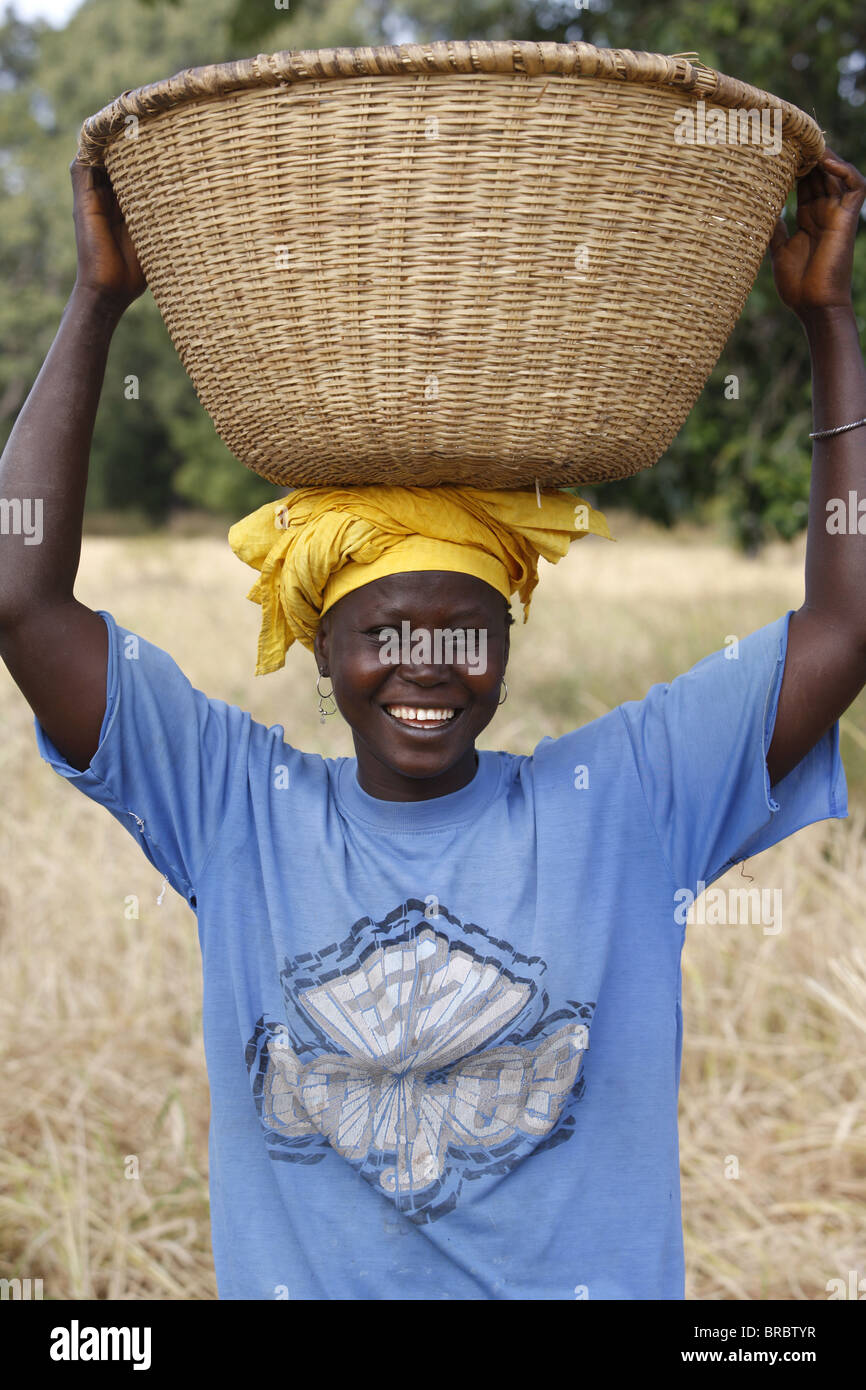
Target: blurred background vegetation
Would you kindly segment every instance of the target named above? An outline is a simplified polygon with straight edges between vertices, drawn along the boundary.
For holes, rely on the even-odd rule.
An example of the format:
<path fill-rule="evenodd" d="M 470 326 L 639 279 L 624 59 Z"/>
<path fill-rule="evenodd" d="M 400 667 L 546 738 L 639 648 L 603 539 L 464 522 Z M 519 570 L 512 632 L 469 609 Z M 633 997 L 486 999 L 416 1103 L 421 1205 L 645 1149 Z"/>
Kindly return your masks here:
<path fill-rule="evenodd" d="M 457 38 L 585 40 L 594 44 L 668 53 L 697 52 L 702 61 L 794 102 L 815 117 L 835 152 L 863 167 L 866 88 L 866 9 L 861 0 L 804 0 L 792 6 L 773 0 L 672 0 L 652 6 L 639 0 L 418 0 L 292 0 L 282 9 L 272 0 L 85 0 L 63 29 L 23 21 L 9 4 L 0 23 L 0 273 L 7 288 L 0 305 L 0 446 L 4 443 L 52 340 L 76 271 L 68 164 L 74 156 L 80 122 L 123 91 L 192 66 L 281 49 Z M 723 521 L 748 550 L 775 536 L 794 537 L 806 524 L 810 457 L 810 368 L 806 339 L 798 322 L 777 298 L 767 257 L 737 326 L 686 425 L 658 465 L 627 481 L 583 491 L 595 505 L 626 507 L 668 526 L 682 519 Z M 124 317 L 114 339 L 95 436 L 88 502 L 89 526 L 126 530 L 163 521 L 171 514 L 192 507 L 235 518 L 278 491 L 242 467 L 222 444 L 195 394 L 148 294 Z M 860 234 L 853 280 L 860 330 L 866 325 L 866 251 Z M 136 401 L 126 399 L 123 380 L 131 372 L 148 385 Z M 739 377 L 739 400 L 725 399 L 724 380 L 732 372 Z"/>
<path fill-rule="evenodd" d="M 32 713 L 0 665 L 0 726 L 4 731 L 0 843 L 13 870 L 0 879 L 0 1274 L 45 1279 L 45 1298 L 213 1300 L 216 1294 L 208 1228 L 208 1099 L 201 1029 L 201 966 L 193 914 L 106 813 L 64 785 L 34 754 Z M 748 882 L 783 894 L 785 929 L 776 937 L 755 926 L 690 926 L 682 965 L 686 1038 L 679 1109 L 688 1298 L 704 1300 L 823 1300 L 829 1279 L 863 1271 L 863 1217 L 866 1182 L 866 952 L 863 934 L 866 868 L 866 691 L 839 722 L 852 817 L 811 825 L 748 863 Z M 82 120 L 125 90 L 192 66 L 279 49 L 461 37 L 575 40 L 670 53 L 697 51 L 703 61 L 791 100 L 815 116 L 833 150 L 863 167 L 866 89 L 866 7 L 861 0 L 735 1 L 731 0 L 589 0 L 588 6 L 523 0 L 291 0 L 288 13 L 267 0 L 85 0 L 62 31 L 0 13 L 0 444 L 4 441 L 49 349 L 76 272 L 69 169 Z M 665 459 L 636 478 L 585 494 L 610 512 L 619 547 L 589 538 L 567 564 L 546 568 L 530 624 L 515 633 L 508 670 L 512 692 L 481 746 L 524 753 L 687 669 L 734 633 L 746 635 L 801 602 L 804 536 L 782 543 L 804 527 L 810 463 L 810 369 L 804 332 L 776 295 L 768 260 L 707 387 Z M 87 539 L 76 593 L 171 653 L 196 687 L 286 728 L 293 745 L 327 757 L 353 755 L 350 729 L 339 720 L 319 725 L 311 655 L 294 646 L 284 671 L 261 682 L 251 675 L 261 611 L 240 598 L 250 580 L 222 538 L 162 532 Z M 150 295 L 125 314 L 114 337 L 97 425 L 88 498 L 92 531 L 198 525 L 202 507 L 231 520 L 275 492 L 227 452 L 197 400 Z M 854 288 L 861 328 L 866 326 L 866 238 L 859 236 Z M 753 556 L 736 555 L 701 523 L 726 521 Z M 46 1019 L 54 1045 L 49 1066 L 34 1070 L 34 1040 L 46 1037 Z M 126 400 L 123 381 L 132 372 L 142 381 L 140 400 Z M 725 400 L 724 377 L 739 375 L 740 399 Z M 140 1181 L 126 1181 L 128 1155 L 140 1157 Z M 742 1159 L 740 1180 L 728 1181 L 728 1155 Z M 736 868 L 721 886 L 743 886 Z"/>

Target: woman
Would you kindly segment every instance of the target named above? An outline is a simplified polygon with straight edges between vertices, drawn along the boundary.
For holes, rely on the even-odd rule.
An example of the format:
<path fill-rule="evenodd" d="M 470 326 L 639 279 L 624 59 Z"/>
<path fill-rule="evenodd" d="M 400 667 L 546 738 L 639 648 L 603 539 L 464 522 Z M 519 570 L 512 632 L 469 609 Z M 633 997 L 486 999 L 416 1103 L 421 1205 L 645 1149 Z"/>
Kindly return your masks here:
<path fill-rule="evenodd" d="M 145 283 L 111 191 L 96 171 L 72 164 L 79 274 L 58 334 L 3 455 L 2 495 L 45 498 L 43 546 L 4 537 L 0 570 L 0 650 L 36 716 L 39 751 L 57 771 L 114 813 L 197 913 L 204 971 L 204 1030 L 212 1106 L 210 1174 L 214 1255 L 222 1298 L 359 1299 L 680 1299 L 684 1294 L 677 1137 L 683 897 L 811 821 L 848 813 L 836 722 L 866 682 L 866 539 L 824 525 L 832 500 L 866 488 L 866 376 L 849 294 L 854 237 L 866 185 L 857 171 L 830 152 L 799 187 L 798 230 L 789 240 L 780 222 L 770 243 L 779 295 L 803 320 L 812 350 L 816 440 L 804 606 L 741 640 L 736 661 L 717 651 L 683 676 L 524 756 L 474 750 L 505 692 L 510 594 L 530 600 L 538 553 L 557 559 L 577 534 L 607 532 L 602 518 L 559 495 L 409 489 L 301 490 L 232 528 L 234 549 L 261 573 L 252 594 L 264 610 L 258 669 L 276 669 L 291 640 L 310 646 L 355 739 L 356 760 L 305 755 L 240 710 L 196 692 L 166 654 L 73 599 L 89 447 L 111 331 Z"/>

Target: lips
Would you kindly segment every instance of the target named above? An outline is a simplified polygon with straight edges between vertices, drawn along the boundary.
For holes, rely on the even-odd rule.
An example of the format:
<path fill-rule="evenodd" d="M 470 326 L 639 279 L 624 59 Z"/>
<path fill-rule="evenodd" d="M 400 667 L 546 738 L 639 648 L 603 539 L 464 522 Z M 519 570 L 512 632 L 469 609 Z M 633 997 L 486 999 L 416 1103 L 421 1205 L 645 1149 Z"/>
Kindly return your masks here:
<path fill-rule="evenodd" d="M 463 711 L 458 707 L 394 705 L 381 706 L 388 717 L 403 728 L 413 731 L 446 729 L 450 727 Z"/>

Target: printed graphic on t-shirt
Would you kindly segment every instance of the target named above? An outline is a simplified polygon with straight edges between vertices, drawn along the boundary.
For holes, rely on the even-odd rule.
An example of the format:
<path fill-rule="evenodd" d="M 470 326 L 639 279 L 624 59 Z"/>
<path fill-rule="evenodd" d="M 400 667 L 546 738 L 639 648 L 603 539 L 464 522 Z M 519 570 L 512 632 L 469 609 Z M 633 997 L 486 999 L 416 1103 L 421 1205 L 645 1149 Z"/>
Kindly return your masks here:
<path fill-rule="evenodd" d="M 465 1181 L 506 1173 L 533 1152 L 564 1141 L 573 1133 L 573 1108 L 585 1089 L 581 1066 L 595 1004 L 570 1001 L 553 1012 L 542 980 L 547 968 L 541 957 L 525 957 L 475 924 L 463 924 L 441 906 L 428 918 L 424 902 L 413 898 L 379 922 L 362 918 L 343 941 L 287 961 L 281 973 L 287 1020 L 259 1018 L 245 1057 L 271 1158 L 301 1163 L 321 1162 L 329 1144 L 410 1219 L 423 1224 L 455 1208 Z"/>

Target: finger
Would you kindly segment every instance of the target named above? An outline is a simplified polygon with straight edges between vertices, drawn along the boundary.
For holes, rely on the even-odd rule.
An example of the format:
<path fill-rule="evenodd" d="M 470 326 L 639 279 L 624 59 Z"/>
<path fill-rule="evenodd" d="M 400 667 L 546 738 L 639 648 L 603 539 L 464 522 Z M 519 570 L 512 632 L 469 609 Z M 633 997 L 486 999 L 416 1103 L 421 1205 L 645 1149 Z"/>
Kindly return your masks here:
<path fill-rule="evenodd" d="M 108 186 L 106 172 L 104 168 L 83 163 L 76 159 L 69 166 L 74 190 L 92 190 L 98 192 Z"/>
<path fill-rule="evenodd" d="M 819 163 L 805 178 L 798 183 L 798 204 L 805 205 L 819 199 L 828 198 L 841 199 L 845 192 L 845 185 L 836 174 L 825 168 Z"/>
<path fill-rule="evenodd" d="M 818 163 L 825 164 L 836 166 L 839 170 L 855 174 L 858 172 L 855 165 L 845 160 L 829 147 L 825 147 L 825 151 Z"/>
<path fill-rule="evenodd" d="M 845 185 L 841 178 L 827 170 L 823 170 L 823 179 L 822 196 L 840 199 L 846 190 Z"/>
<path fill-rule="evenodd" d="M 771 254 L 775 254 L 788 240 L 788 230 L 783 220 L 780 216 L 776 222 L 772 232 L 769 244 L 769 249 Z"/>
<path fill-rule="evenodd" d="M 819 162 L 819 167 L 826 166 L 830 176 L 835 178 L 849 191 L 857 191 L 866 189 L 866 178 L 856 166 L 843 159 L 827 147 L 824 154 Z"/>
<path fill-rule="evenodd" d="M 825 181 L 826 175 L 819 161 L 810 171 L 797 182 L 798 202 L 810 202 L 825 195 Z"/>
<path fill-rule="evenodd" d="M 70 173 L 73 184 L 76 184 L 89 182 L 91 170 L 90 166 L 79 161 L 76 157 L 69 166 Z"/>
<path fill-rule="evenodd" d="M 99 197 L 95 193 L 92 167 L 75 160 L 70 166 L 73 195 L 73 218 L 77 220 L 83 213 L 83 209 L 92 202 L 94 196 Z"/>

